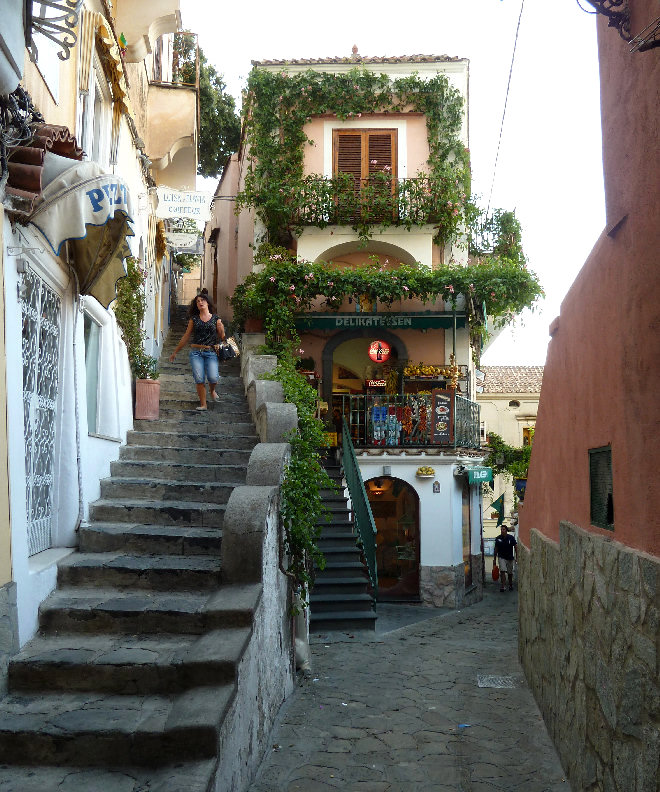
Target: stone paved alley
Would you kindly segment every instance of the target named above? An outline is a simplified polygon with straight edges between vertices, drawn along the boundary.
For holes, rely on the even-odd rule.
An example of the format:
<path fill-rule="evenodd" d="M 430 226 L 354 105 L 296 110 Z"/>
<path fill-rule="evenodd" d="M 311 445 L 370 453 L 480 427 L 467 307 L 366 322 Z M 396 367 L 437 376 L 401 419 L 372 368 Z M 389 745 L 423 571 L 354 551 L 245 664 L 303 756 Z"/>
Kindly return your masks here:
<path fill-rule="evenodd" d="M 570 792 L 570 787 L 517 659 L 517 591 L 502 593 L 491 583 L 481 603 L 457 612 L 410 605 L 380 605 L 377 634 L 338 633 L 333 635 L 312 634 L 312 673 L 303 678 L 281 711 L 273 734 L 271 752 L 265 759 L 249 792 L 328 792 L 339 789 L 349 792 L 494 792 L 516 790 L 523 792 Z"/>

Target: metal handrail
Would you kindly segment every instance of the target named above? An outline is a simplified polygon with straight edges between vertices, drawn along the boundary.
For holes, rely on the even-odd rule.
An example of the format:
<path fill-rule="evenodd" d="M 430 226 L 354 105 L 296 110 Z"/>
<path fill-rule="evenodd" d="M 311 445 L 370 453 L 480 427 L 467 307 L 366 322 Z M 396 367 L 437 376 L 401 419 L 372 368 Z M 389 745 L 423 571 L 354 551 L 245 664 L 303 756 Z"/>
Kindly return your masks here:
<path fill-rule="evenodd" d="M 342 454 L 343 468 L 351 500 L 355 523 L 365 559 L 372 588 L 374 601 L 377 597 L 378 587 L 376 553 L 376 528 L 352 442 L 348 425 L 344 418 L 342 428 Z"/>

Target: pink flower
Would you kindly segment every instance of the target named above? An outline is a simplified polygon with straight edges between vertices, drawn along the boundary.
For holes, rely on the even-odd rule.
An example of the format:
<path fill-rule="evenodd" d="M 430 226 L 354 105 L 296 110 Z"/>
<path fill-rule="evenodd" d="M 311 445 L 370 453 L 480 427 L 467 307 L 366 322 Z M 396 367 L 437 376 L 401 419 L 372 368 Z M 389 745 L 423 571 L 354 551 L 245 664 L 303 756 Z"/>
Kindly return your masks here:
<path fill-rule="evenodd" d="M 289 289 L 291 290 L 289 291 L 295 291 L 295 285 L 290 285 Z"/>
<path fill-rule="evenodd" d="M 335 284 L 332 281 L 328 283 L 328 286 L 331 287 Z"/>
<path fill-rule="evenodd" d="M 276 280 L 275 276 L 270 276 L 269 280 L 272 282 L 275 282 Z"/>
<path fill-rule="evenodd" d="M 404 285 L 403 288 L 403 290 L 407 292 L 408 290 L 409 292 L 409 288 L 408 287 Z"/>
<path fill-rule="evenodd" d="M 491 292 L 490 295 L 491 297 L 495 297 L 496 296 L 495 292 Z"/>
<path fill-rule="evenodd" d="M 388 172 L 391 171 L 391 166 L 384 166 L 383 170 Z"/>
<path fill-rule="evenodd" d="M 370 164 L 374 165 L 377 164 L 377 160 L 375 159 L 374 159 L 370 161 Z"/>
<path fill-rule="evenodd" d="M 301 355 L 304 354 L 304 349 L 300 348 L 297 351 L 297 353 Z"/>
<path fill-rule="evenodd" d="M 470 291 L 474 291 L 475 289 L 475 287 L 473 283 L 472 282 L 469 286 Z"/>
<path fill-rule="evenodd" d="M 452 284 L 450 284 L 445 287 L 449 292 L 453 294 L 454 292 L 454 288 Z"/>

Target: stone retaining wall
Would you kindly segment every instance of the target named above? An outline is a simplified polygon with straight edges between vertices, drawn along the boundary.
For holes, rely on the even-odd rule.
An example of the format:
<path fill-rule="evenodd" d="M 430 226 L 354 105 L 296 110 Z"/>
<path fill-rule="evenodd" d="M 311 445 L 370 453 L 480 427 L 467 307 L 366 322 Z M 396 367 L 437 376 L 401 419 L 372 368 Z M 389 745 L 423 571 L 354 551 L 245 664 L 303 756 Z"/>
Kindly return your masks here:
<path fill-rule="evenodd" d="M 0 587 L 0 695 L 7 692 L 7 669 L 10 658 L 18 652 L 18 622 L 16 596 L 16 584 L 12 582 Z"/>
<path fill-rule="evenodd" d="M 583 792 L 657 792 L 660 755 L 660 679 L 659 675 L 660 595 L 660 560 L 565 522 L 560 523 L 560 545 L 532 530 L 530 549 L 519 543 L 519 655 L 528 681 L 538 703 L 573 789 Z"/>
<path fill-rule="evenodd" d="M 465 572 L 463 564 L 448 567 L 432 566 L 420 566 L 420 598 L 424 604 L 442 608 L 458 608 L 468 606 L 483 599 L 483 580 L 482 555 L 474 555 L 472 559 L 473 578 L 472 586 L 466 589 L 465 584 Z"/>

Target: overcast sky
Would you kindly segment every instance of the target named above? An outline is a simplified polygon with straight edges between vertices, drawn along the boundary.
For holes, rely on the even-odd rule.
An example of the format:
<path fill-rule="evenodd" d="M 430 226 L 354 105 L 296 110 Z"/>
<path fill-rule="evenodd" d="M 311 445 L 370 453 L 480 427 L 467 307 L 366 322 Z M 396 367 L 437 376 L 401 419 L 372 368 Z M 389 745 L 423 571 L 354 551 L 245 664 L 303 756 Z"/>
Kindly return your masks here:
<path fill-rule="evenodd" d="M 540 275 L 547 296 L 540 311 L 526 312 L 514 330 L 503 331 L 481 359 L 484 365 L 544 364 L 550 323 L 559 312 L 560 303 L 604 226 L 598 66 L 594 15 L 585 13 L 575 0 L 554 0 L 550 3 L 525 0 L 521 21 L 492 196 L 491 206 L 515 210 L 523 228 L 523 241 L 530 267 Z M 294 0 L 224 4 L 213 0 L 181 0 L 183 27 L 199 33 L 200 47 L 238 99 L 254 60 L 349 56 L 354 43 L 362 56 L 447 55 L 470 59 L 469 119 L 474 191 L 486 207 L 491 188 L 521 0 L 441 0 L 403 3 L 336 0 L 327 6 Z"/>

